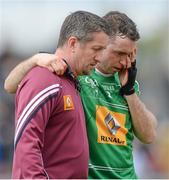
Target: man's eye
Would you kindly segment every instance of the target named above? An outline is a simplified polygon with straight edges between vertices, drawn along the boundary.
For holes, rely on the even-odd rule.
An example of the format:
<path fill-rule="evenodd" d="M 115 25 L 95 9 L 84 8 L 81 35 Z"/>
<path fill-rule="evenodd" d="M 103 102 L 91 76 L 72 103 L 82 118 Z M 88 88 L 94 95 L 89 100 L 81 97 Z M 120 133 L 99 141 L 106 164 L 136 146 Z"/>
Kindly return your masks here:
<path fill-rule="evenodd" d="M 103 49 L 99 47 L 100 48 L 93 48 L 94 51 L 97 51 Z"/>
<path fill-rule="evenodd" d="M 126 56 L 128 54 L 121 52 L 117 53 L 121 56 Z"/>

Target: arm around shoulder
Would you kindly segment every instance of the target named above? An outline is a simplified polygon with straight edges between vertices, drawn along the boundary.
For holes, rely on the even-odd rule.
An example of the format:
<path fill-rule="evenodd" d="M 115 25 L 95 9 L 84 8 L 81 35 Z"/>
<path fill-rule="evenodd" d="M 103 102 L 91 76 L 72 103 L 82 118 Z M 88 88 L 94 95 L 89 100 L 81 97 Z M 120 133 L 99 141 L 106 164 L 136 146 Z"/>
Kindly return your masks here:
<path fill-rule="evenodd" d="M 54 64 L 51 64 L 55 62 L 56 62 L 57 58 L 58 57 L 54 54 L 43 53 L 39 53 L 26 60 L 17 65 L 9 74 L 5 81 L 4 85 L 4 89 L 9 93 L 15 93 L 17 89 L 19 84 L 26 74 L 34 67 L 38 65 L 46 68 L 52 72 L 56 71 L 55 70 Z"/>
<path fill-rule="evenodd" d="M 36 66 L 36 60 L 35 56 L 32 56 L 32 57 L 22 62 L 15 67 L 9 74 L 5 80 L 4 85 L 4 89 L 9 93 L 16 93 L 18 86 L 21 81 L 24 77 L 29 71 L 31 69 L 35 66 Z"/>

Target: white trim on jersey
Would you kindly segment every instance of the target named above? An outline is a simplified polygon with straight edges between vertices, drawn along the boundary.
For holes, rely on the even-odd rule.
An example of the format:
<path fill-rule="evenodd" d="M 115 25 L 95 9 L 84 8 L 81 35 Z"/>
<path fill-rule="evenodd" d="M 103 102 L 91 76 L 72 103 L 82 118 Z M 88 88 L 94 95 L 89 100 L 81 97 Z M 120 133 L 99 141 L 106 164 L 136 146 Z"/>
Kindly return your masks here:
<path fill-rule="evenodd" d="M 59 91 L 59 86 L 61 85 L 57 84 L 55 84 L 53 85 L 48 87 L 38 93 L 27 105 L 24 109 L 19 119 L 18 120 L 16 127 L 14 142 L 14 144 L 15 144 L 18 137 L 19 133 L 21 130 L 26 120 L 29 116 L 34 110 L 44 99 L 50 95 L 54 94 Z"/>
<path fill-rule="evenodd" d="M 126 170 L 130 169 L 132 168 L 114 168 L 106 166 L 101 166 L 97 165 L 89 164 L 89 168 L 92 169 L 103 171 L 109 171 L 122 172 Z"/>

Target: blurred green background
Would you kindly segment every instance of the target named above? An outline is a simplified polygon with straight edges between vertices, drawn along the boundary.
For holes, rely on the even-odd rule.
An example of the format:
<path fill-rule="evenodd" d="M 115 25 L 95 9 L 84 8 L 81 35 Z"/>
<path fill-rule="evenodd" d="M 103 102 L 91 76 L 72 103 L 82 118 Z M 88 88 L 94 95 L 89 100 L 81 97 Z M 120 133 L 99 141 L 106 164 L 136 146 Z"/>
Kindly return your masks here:
<path fill-rule="evenodd" d="M 14 120 L 14 95 L 10 95 L 5 92 L 3 88 L 4 81 L 11 69 L 21 61 L 40 51 L 54 52 L 57 44 L 59 30 L 65 17 L 76 10 L 84 10 L 92 12 L 102 16 L 110 10 L 117 10 L 125 13 L 137 24 L 141 37 L 138 46 L 137 64 L 138 68 L 138 76 L 137 78 L 140 83 L 141 95 L 141 99 L 146 105 L 156 116 L 158 120 L 158 124 L 157 131 L 158 133 L 156 142 L 150 145 L 143 145 L 135 139 L 134 146 L 134 157 L 137 173 L 140 178 L 169 178 L 169 92 L 169 0 L 33 0 L 0 0 L 0 179 L 10 178 L 11 174 L 11 168 L 13 152 Z"/>

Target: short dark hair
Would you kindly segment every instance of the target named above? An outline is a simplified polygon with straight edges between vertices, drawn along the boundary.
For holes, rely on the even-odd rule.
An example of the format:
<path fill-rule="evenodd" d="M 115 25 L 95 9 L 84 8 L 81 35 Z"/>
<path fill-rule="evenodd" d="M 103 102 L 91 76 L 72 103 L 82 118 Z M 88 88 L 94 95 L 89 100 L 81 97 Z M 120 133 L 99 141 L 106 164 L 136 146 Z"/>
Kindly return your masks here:
<path fill-rule="evenodd" d="M 61 28 L 60 33 L 58 44 L 58 47 L 62 47 L 66 41 L 67 41 L 70 36 L 74 36 L 78 38 L 81 41 L 87 41 L 92 40 L 92 38 L 91 33 L 98 32 L 104 32 L 108 35 L 111 35 L 111 30 L 107 22 L 102 18 L 96 15 L 89 12 L 83 11 L 77 11 L 73 13 L 72 13 L 68 16 L 66 18 L 63 23 Z"/>
<path fill-rule="evenodd" d="M 105 19 L 111 27 L 112 29 L 112 34 L 116 36 L 117 35 L 121 36 L 122 37 L 127 37 L 132 40 L 135 41 L 139 40 L 140 38 L 140 37 L 139 33 L 136 27 L 136 24 L 125 14 L 118 11 L 109 11 L 104 17 L 103 15 L 103 19 Z"/>

